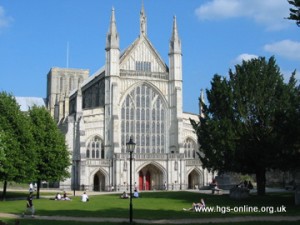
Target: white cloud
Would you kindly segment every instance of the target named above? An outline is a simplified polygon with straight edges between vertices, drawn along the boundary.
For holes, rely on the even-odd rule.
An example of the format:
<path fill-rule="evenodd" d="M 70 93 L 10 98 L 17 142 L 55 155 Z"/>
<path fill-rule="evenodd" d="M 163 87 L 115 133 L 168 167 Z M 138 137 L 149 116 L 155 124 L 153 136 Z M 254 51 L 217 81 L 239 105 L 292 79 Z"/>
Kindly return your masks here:
<path fill-rule="evenodd" d="M 212 0 L 198 7 L 195 11 L 197 17 L 201 20 L 220 20 L 224 19 L 233 18 L 244 17 L 249 18 L 260 24 L 264 25 L 269 30 L 279 30 L 289 25 L 291 23 L 287 19 L 283 19 L 289 16 L 289 5 L 287 1 L 283 0 Z"/>
<path fill-rule="evenodd" d="M 294 60 L 300 60 L 300 42 L 297 42 L 289 40 L 284 40 L 270 44 L 266 44 L 264 47 L 264 50 L 273 54 L 276 55 L 286 58 Z"/>
<path fill-rule="evenodd" d="M 243 60 L 246 61 L 248 61 L 255 58 L 258 58 L 258 56 L 256 55 L 244 53 L 242 54 L 241 54 L 234 59 L 233 62 L 235 64 L 241 64 Z"/>
<path fill-rule="evenodd" d="M 5 14 L 5 11 L 3 7 L 1 5 L 0 7 L 0 29 L 6 27 L 8 27 L 12 21 L 13 19 L 11 17 L 7 17 Z"/>

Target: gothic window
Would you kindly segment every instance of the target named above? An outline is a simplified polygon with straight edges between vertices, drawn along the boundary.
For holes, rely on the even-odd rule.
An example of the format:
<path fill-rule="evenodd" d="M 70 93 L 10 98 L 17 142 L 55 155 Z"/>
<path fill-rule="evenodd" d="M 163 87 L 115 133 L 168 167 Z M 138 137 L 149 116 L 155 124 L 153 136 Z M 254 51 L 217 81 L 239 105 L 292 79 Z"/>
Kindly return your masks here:
<path fill-rule="evenodd" d="M 136 111 L 136 119 L 139 120 L 140 120 L 140 112 L 138 108 Z"/>
<path fill-rule="evenodd" d="M 102 107 L 104 106 L 104 96 L 105 88 L 104 81 L 102 80 L 95 83 L 91 86 L 83 91 L 83 108 L 85 109 L 89 108 Z"/>
<path fill-rule="evenodd" d="M 104 106 L 104 100 L 105 92 L 105 88 L 104 81 L 101 81 L 99 85 L 99 106 Z"/>
<path fill-rule="evenodd" d="M 121 113 L 121 117 L 123 121 L 121 123 L 121 130 L 126 132 L 122 132 L 122 147 L 121 151 L 126 153 L 126 142 L 128 142 L 131 134 L 136 144 L 136 153 L 158 153 L 163 152 L 162 149 L 165 149 L 165 142 L 166 133 L 165 126 L 166 110 L 162 97 L 152 88 L 147 85 L 143 84 L 130 92 L 126 97 L 122 104 Z M 132 129 L 128 130 L 124 127 L 128 123 L 126 122 L 130 122 Z M 130 116 L 123 115 L 130 111 Z"/>
<path fill-rule="evenodd" d="M 124 120 L 125 118 L 125 108 L 122 108 L 122 120 Z M 122 122 L 123 122 L 124 121 L 122 121 Z"/>
<path fill-rule="evenodd" d="M 185 158 L 195 158 L 197 157 L 196 153 L 197 147 L 196 143 L 190 138 L 187 138 L 184 142 L 183 147 L 184 145 Z"/>
<path fill-rule="evenodd" d="M 86 158 L 94 158 L 98 159 L 101 158 L 105 158 L 104 151 L 104 144 L 101 138 L 97 136 L 95 136 L 95 137 L 91 139 L 87 145 L 86 152 Z"/>
<path fill-rule="evenodd" d="M 151 62 L 137 61 L 136 64 L 136 71 L 138 71 L 151 72 Z"/>
<path fill-rule="evenodd" d="M 74 98 L 70 100 L 69 109 L 70 114 L 74 113 L 76 110 L 76 98 Z"/>
<path fill-rule="evenodd" d="M 131 108 L 130 115 L 131 118 L 129 119 L 134 120 L 134 110 L 135 109 Z"/>
<path fill-rule="evenodd" d="M 152 122 L 152 132 L 156 131 L 155 130 L 155 122 Z"/>
<path fill-rule="evenodd" d="M 135 127 L 134 121 L 131 121 L 131 129 L 130 127 L 131 131 L 134 131 L 134 125 Z"/>

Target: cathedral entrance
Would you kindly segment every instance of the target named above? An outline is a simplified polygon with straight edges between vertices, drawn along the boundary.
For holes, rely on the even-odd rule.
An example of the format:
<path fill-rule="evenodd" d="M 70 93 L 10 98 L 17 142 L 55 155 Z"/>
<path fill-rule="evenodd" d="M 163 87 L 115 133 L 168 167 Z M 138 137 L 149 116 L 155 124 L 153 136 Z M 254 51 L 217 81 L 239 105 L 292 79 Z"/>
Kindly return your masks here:
<path fill-rule="evenodd" d="M 146 166 L 139 171 L 139 185 L 138 183 L 139 190 L 158 190 L 163 189 L 163 174 L 161 170 L 154 165 L 150 164 Z"/>
<path fill-rule="evenodd" d="M 188 189 L 198 189 L 199 187 L 203 186 L 203 175 L 199 172 L 194 169 L 194 170 L 191 171 L 188 176 Z"/>
<path fill-rule="evenodd" d="M 105 191 L 105 178 L 104 174 L 99 171 L 94 175 L 93 184 L 93 190 L 96 191 Z"/>

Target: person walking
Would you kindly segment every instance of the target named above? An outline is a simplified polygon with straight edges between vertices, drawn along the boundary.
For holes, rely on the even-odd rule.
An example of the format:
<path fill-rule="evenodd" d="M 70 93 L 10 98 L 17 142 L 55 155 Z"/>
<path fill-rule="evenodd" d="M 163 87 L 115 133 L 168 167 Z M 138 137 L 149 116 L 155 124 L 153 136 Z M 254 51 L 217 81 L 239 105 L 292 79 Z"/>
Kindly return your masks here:
<path fill-rule="evenodd" d="M 31 213 L 31 217 L 34 218 L 35 209 L 33 203 L 33 196 L 32 192 L 28 195 L 26 205 L 26 209 L 22 216 L 24 217 L 27 212 L 29 211 Z"/>

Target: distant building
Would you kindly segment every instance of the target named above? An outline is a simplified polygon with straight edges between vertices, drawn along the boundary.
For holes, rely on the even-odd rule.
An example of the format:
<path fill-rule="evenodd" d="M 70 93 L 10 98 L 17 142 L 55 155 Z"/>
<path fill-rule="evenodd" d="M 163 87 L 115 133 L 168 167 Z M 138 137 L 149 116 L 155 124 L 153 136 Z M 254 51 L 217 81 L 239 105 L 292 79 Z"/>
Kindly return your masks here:
<path fill-rule="evenodd" d="M 39 97 L 17 97 L 15 98 L 17 102 L 20 106 L 20 110 L 23 112 L 27 112 L 31 107 L 35 105 L 37 106 L 41 106 L 45 107 L 47 106 L 46 101 L 46 99 Z"/>
<path fill-rule="evenodd" d="M 48 74 L 47 87 L 47 106 L 51 113 L 66 136 L 66 140 L 71 153 L 72 166 L 70 170 L 72 177 L 60 183 L 61 188 L 83 188 L 96 191 L 103 191 L 110 190 L 112 186 L 117 190 L 127 190 L 129 183 L 129 155 L 126 150 L 126 144 L 132 136 L 136 146 L 133 156 L 133 182 L 139 190 L 154 190 L 167 188 L 176 190 L 202 187 L 212 180 L 212 174 L 201 167 L 201 163 L 197 154 L 198 149 L 197 138 L 190 123 L 189 118 L 198 120 L 198 115 L 183 112 L 182 95 L 182 60 L 181 41 L 178 34 L 176 19 L 174 16 L 171 38 L 169 44 L 169 66 L 164 62 L 147 37 L 147 19 L 143 6 L 140 12 L 140 32 L 138 38 L 121 54 L 119 47 L 119 37 L 116 25 L 115 13 L 113 8 L 106 43 L 106 59 L 103 67 L 89 77 L 89 70 L 83 70 L 60 68 L 52 68 Z"/>

